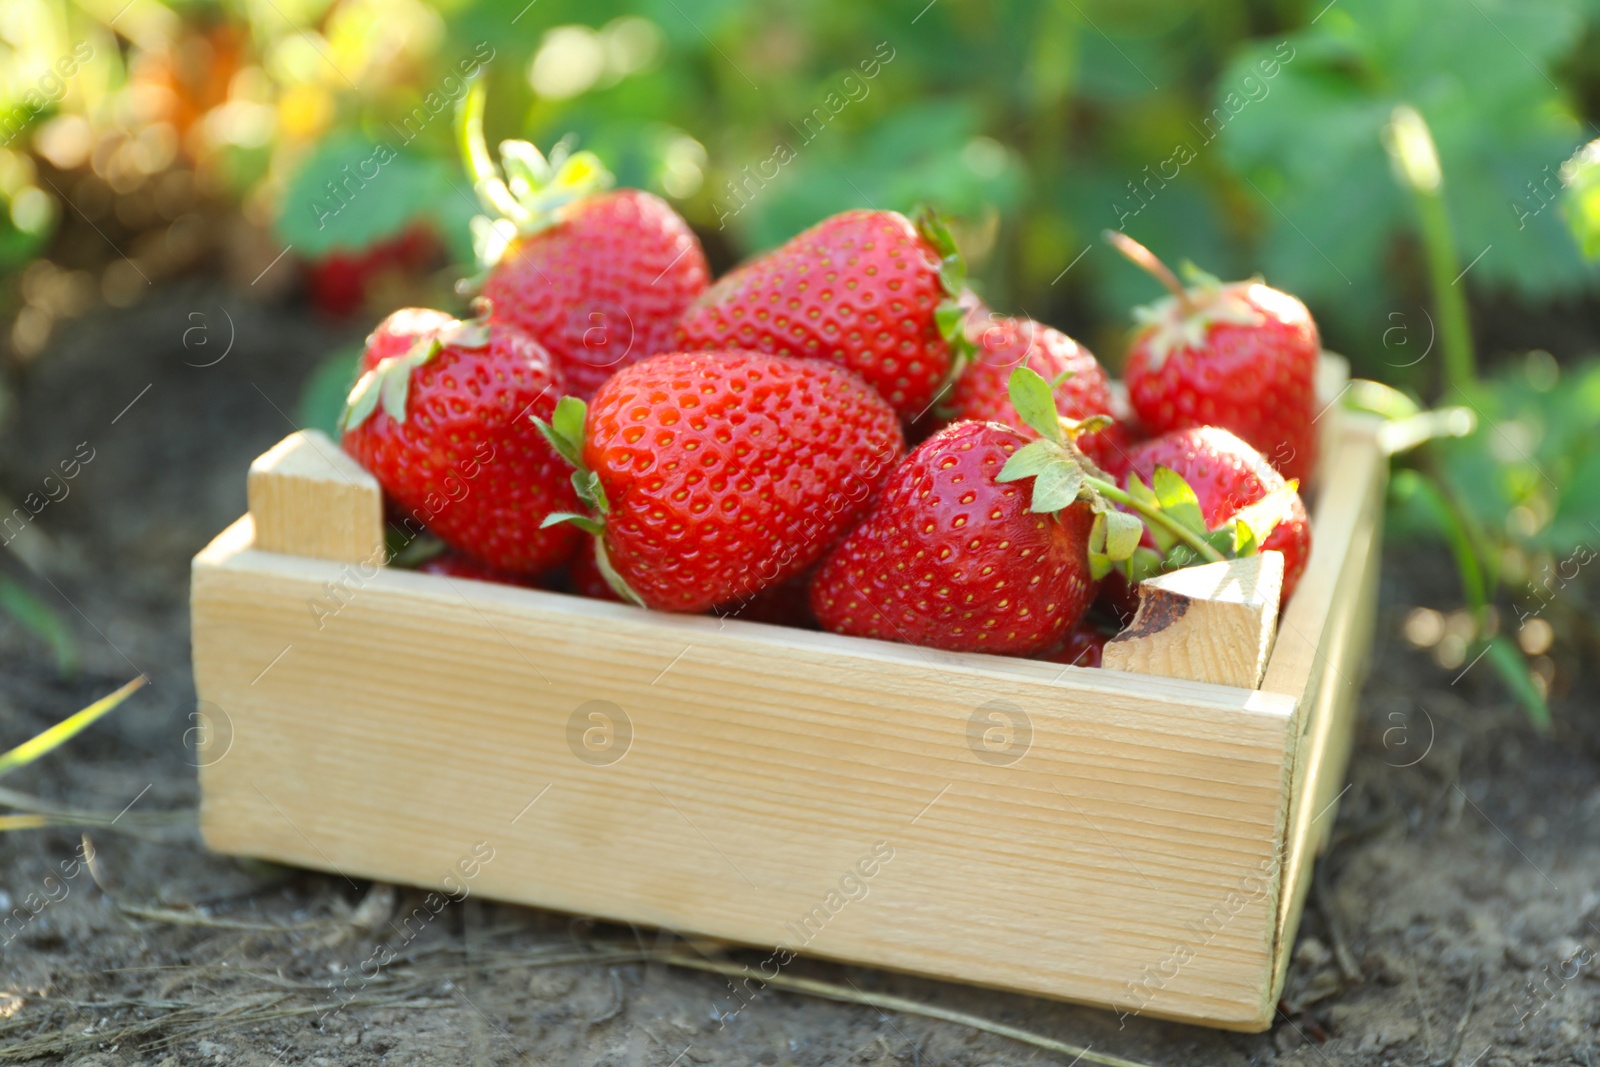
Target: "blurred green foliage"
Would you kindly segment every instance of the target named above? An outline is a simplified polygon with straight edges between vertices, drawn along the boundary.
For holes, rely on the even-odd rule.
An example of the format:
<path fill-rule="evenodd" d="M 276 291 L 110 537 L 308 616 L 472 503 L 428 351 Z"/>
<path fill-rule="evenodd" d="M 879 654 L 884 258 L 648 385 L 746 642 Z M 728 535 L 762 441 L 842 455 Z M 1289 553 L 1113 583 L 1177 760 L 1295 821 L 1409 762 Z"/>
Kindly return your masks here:
<path fill-rule="evenodd" d="M 1591 0 L 1405 0 L 1243 0 L 1201 5 L 1174 0 L 863 4 L 832 0 L 754 4 L 723 0 L 302 0 L 262 5 L 139 3 L 109 23 L 118 5 L 0 2 L 0 121 L 23 129 L 0 153 L 0 258 L 14 263 L 37 249 L 63 208 L 19 146 L 60 116 L 172 126 L 178 150 L 307 256 L 366 245 L 429 219 L 459 257 L 474 200 L 455 160 L 450 128 L 463 70 L 489 59 L 491 139 L 525 135 L 546 146 L 569 133 L 610 163 L 622 181 L 668 195 L 705 235 L 719 264 L 776 243 L 827 214 L 860 204 L 905 209 L 926 200 L 965 219 L 960 235 L 988 300 L 1059 322 L 1114 356 L 1129 305 L 1155 296 L 1149 282 L 1096 241 L 1102 228 L 1121 226 L 1166 257 L 1239 277 L 1257 271 L 1310 302 L 1330 342 L 1372 374 L 1390 311 L 1418 304 L 1424 291 L 1413 216 L 1391 177 L 1379 133 L 1397 102 L 1415 105 L 1433 129 L 1448 174 L 1447 212 L 1477 291 L 1510 294 L 1530 307 L 1594 289 L 1597 275 L 1571 232 L 1583 217 L 1593 234 L 1594 200 L 1561 194 L 1578 170 L 1563 165 L 1593 133 L 1583 109 L 1600 95 L 1600 7 Z M 96 56 L 57 87 L 50 72 L 81 40 Z M 381 146 L 395 154 L 363 186 L 346 175 Z M 330 212 L 329 181 L 354 191 L 345 209 Z M 1405 376 L 1426 387 L 1429 363 Z"/>
<path fill-rule="evenodd" d="M 1540 620 L 1556 631 L 1585 640 L 1594 639 L 1594 562 L 1600 555 L 1600 360 L 1561 366 L 1547 352 L 1537 351 L 1451 394 L 1477 414 L 1477 427 L 1465 437 L 1434 440 L 1394 476 L 1387 520 L 1390 537 L 1436 541 L 1452 555 L 1474 627 L 1472 655 L 1486 648 L 1490 665 L 1540 724 L 1549 724 L 1545 698 L 1547 683 L 1531 672 L 1506 634 L 1543 653 L 1537 630 L 1528 630 L 1530 620 Z"/>
<path fill-rule="evenodd" d="M 1597 277 L 1570 234 L 1565 206 L 1542 209 L 1560 187 L 1561 166 L 1587 139 L 1577 103 L 1587 85 L 1579 53 L 1597 15 L 1591 3 L 1429 0 L 1197 5 L 1169 2 L 862 5 L 655 0 L 635 4 L 513 0 L 442 5 L 442 46 L 430 70 L 387 95 L 342 100 L 336 128 L 376 141 L 392 135 L 394 117 L 447 90 L 450 65 L 484 47 L 493 49 L 490 136 L 527 135 L 545 145 L 569 133 L 608 160 L 623 180 L 672 197 L 725 259 L 773 245 L 827 214 L 855 205 L 906 208 L 926 199 L 966 219 L 961 236 L 990 301 L 1061 321 L 1112 347 L 1131 304 L 1154 296 L 1148 281 L 1097 244 L 1099 230 L 1120 225 L 1170 259 L 1188 258 L 1233 276 L 1257 271 L 1309 301 L 1331 340 L 1369 373 L 1391 309 L 1417 304 L 1422 276 L 1406 194 L 1393 181 L 1379 134 L 1397 102 L 1414 104 L 1431 124 L 1448 174 L 1447 207 L 1463 255 L 1474 257 L 1473 284 L 1535 305 L 1592 288 Z M 442 120 L 412 146 L 439 159 L 451 152 Z M 317 186 L 329 176 L 320 152 L 296 186 Z M 435 210 L 437 191 L 414 183 L 416 214 Z M 284 217 L 308 210 L 297 196 L 285 197 Z"/>

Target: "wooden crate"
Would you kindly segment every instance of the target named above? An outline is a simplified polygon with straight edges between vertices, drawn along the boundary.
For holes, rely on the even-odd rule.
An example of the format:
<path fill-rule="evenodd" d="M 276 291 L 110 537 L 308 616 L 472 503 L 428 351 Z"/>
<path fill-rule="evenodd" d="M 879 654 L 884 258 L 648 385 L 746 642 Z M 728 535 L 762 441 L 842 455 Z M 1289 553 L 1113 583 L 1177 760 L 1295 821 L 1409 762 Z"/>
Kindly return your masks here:
<path fill-rule="evenodd" d="M 1270 1025 L 1314 860 L 1333 823 L 1371 629 L 1385 464 L 1373 425 L 1331 410 L 1309 567 L 1280 625 L 1259 689 L 927 649 L 715 618 L 672 616 L 552 593 L 385 568 L 372 561 L 380 520 L 377 485 L 323 437 L 297 434 L 252 467 L 250 511 L 194 559 L 192 592 L 194 673 L 209 736 L 201 751 L 202 831 L 211 848 L 362 877 L 480 894 L 494 898 L 1227 1028 L 1258 1030 Z"/>

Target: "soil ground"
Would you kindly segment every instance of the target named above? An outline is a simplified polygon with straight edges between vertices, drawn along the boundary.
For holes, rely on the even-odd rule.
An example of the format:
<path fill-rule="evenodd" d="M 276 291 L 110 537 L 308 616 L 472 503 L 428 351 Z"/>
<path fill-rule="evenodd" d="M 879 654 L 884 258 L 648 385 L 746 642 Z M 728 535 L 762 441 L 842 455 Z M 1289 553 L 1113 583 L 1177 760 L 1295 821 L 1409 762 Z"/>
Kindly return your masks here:
<path fill-rule="evenodd" d="M 331 346 L 351 339 L 294 311 L 248 304 L 219 288 L 171 288 L 138 308 L 75 322 L 23 384 L 0 443 L 0 488 L 18 500 L 85 441 L 94 457 L 36 523 L 54 542 L 47 580 L 25 579 L 67 617 L 83 649 L 80 675 L 62 681 L 36 637 L 0 621 L 0 748 L 19 742 L 143 671 L 152 684 L 112 716 L 4 786 L 76 808 L 128 815 L 110 830 L 91 830 L 96 865 L 71 879 L 46 882 L 80 845 L 75 829 L 0 832 L 0 912 L 47 888 L 55 899 L 29 921 L 0 934 L 0 1059 L 87 1064 L 660 1064 L 1067 1064 L 1073 1058 L 945 1022 L 769 990 L 730 1020 L 716 1018 L 727 988 L 718 975 L 579 956 L 578 944 L 632 944 L 633 930 L 575 924 L 566 916 L 470 900 L 435 923 L 357 1000 L 329 1015 L 327 985 L 368 954 L 391 909 L 411 908 L 413 894 L 208 854 L 188 823 L 160 826 L 149 815 L 195 807 L 187 590 L 189 557 L 245 509 L 244 472 L 250 460 L 290 430 L 304 379 Z M 1276 1026 L 1262 1035 L 1225 1033 L 969 988 L 852 967 L 798 961 L 788 973 L 906 997 L 1154 1065 L 1595 1065 L 1600 963 L 1600 736 L 1586 673 L 1557 704 L 1554 735 L 1538 738 L 1480 664 L 1456 678 L 1401 639 L 1401 620 L 1414 604 L 1450 607 L 1459 601 L 1445 560 L 1391 547 L 1351 781 L 1296 949 L 1296 963 Z M 209 347 L 184 346 L 185 329 L 207 328 Z M 237 332 L 231 352 L 212 367 L 228 332 L 224 309 Z"/>

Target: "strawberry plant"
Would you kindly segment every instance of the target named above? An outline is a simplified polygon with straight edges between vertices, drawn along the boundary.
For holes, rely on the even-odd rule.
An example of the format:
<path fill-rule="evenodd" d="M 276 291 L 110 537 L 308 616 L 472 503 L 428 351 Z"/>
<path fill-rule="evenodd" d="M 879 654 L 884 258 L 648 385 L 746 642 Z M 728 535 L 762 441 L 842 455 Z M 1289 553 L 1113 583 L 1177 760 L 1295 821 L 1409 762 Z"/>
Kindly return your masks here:
<path fill-rule="evenodd" d="M 1452 279 L 1457 263 L 1455 233 L 1442 207 L 1445 173 L 1429 126 L 1414 109 L 1399 108 L 1393 116 L 1387 141 L 1400 182 L 1414 197 L 1429 258 L 1445 366 L 1446 397 L 1472 416 L 1463 429 L 1427 442 L 1408 467 L 1396 471 L 1391 483 L 1392 527 L 1401 535 L 1426 535 L 1442 543 L 1453 559 L 1471 618 L 1472 640 L 1460 656 L 1469 668 L 1484 659 L 1541 730 L 1550 727 L 1548 700 L 1553 660 L 1542 673 L 1534 666 L 1550 647 L 1548 615 L 1562 622 L 1563 632 L 1594 642 L 1582 572 L 1600 542 L 1600 364 L 1590 361 L 1564 369 L 1547 353 L 1536 352 L 1480 380 L 1464 297 Z M 1407 396 L 1373 388 L 1374 407 L 1388 415 L 1415 418 L 1419 407 Z M 1575 225 L 1583 225 L 1584 188 L 1572 170 Z M 1581 174 L 1582 156 L 1573 164 Z"/>

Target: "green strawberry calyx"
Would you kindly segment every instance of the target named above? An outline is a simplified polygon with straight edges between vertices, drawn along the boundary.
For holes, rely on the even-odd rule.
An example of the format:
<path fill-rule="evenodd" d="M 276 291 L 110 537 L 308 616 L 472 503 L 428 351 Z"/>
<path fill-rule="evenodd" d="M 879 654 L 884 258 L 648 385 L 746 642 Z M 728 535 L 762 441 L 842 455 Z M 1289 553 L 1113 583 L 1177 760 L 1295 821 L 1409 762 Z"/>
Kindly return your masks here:
<path fill-rule="evenodd" d="M 485 319 L 458 320 L 438 332 L 418 339 L 405 353 L 387 357 L 360 376 L 348 395 L 339 423 L 340 432 L 348 432 L 364 423 L 380 407 L 396 424 L 406 421 L 406 408 L 412 373 L 432 360 L 446 347 L 465 349 L 482 349 L 489 344 L 489 327 Z"/>
<path fill-rule="evenodd" d="M 612 187 L 615 178 L 593 152 L 572 150 L 570 139 L 563 139 L 546 155 L 525 139 L 502 141 L 498 167 L 490 153 L 482 129 L 487 93 L 481 74 L 475 78 L 458 111 L 457 135 L 463 164 L 486 214 L 472 218 L 470 225 L 479 268 L 485 273 L 498 263 L 513 239 L 542 231 L 560 221 L 564 207 Z"/>
<path fill-rule="evenodd" d="M 1011 401 L 1021 418 L 1041 436 L 1011 455 L 997 479 L 1004 482 L 1035 478 L 1030 511 L 1055 513 L 1082 499 L 1095 511 L 1088 544 L 1091 576 L 1098 580 L 1117 568 L 1133 583 L 1162 571 L 1256 554 L 1276 524 L 1288 515 L 1298 483 L 1292 482 L 1233 515 L 1215 530 L 1207 527 L 1193 488 L 1173 470 L 1157 466 L 1150 487 L 1133 474 L 1126 491 L 1114 483 L 1077 448 L 1074 437 L 1102 426 L 1099 416 L 1078 422 L 1058 415 L 1049 382 L 1028 367 L 1014 369 L 1009 380 Z M 1141 547 L 1142 533 L 1147 527 L 1159 551 Z"/>
<path fill-rule="evenodd" d="M 949 227 L 949 221 L 925 204 L 914 212 L 913 223 L 918 233 L 940 256 L 939 279 L 944 298 L 935 310 L 935 322 L 951 353 L 951 367 L 938 394 L 942 396 L 975 358 L 976 347 L 967 333 L 966 320 L 976 305 L 968 286 L 965 260 L 960 253 Z"/>
<path fill-rule="evenodd" d="M 1104 234 L 1106 240 L 1131 261 L 1161 282 L 1171 294 L 1150 304 L 1135 308 L 1133 313 L 1151 370 L 1159 369 L 1173 352 L 1202 347 L 1215 326 L 1226 324 L 1253 327 L 1265 324 L 1267 318 L 1246 299 L 1243 293 L 1244 283 L 1226 283 L 1186 261 L 1182 268 L 1189 283 L 1187 287 L 1147 248 L 1124 233 L 1107 229 Z"/>
<path fill-rule="evenodd" d="M 605 522 L 611 508 L 597 474 L 585 464 L 582 453 L 587 410 L 586 403 L 577 397 L 567 396 L 559 400 L 549 420 L 533 417 L 533 422 L 558 455 L 573 467 L 572 483 L 580 501 L 586 505 L 590 512 L 552 512 L 543 519 L 541 529 L 567 522 L 593 536 L 597 568 L 608 584 L 624 601 L 641 607 L 645 606 L 642 599 L 615 570 L 610 561 L 605 543 Z"/>

